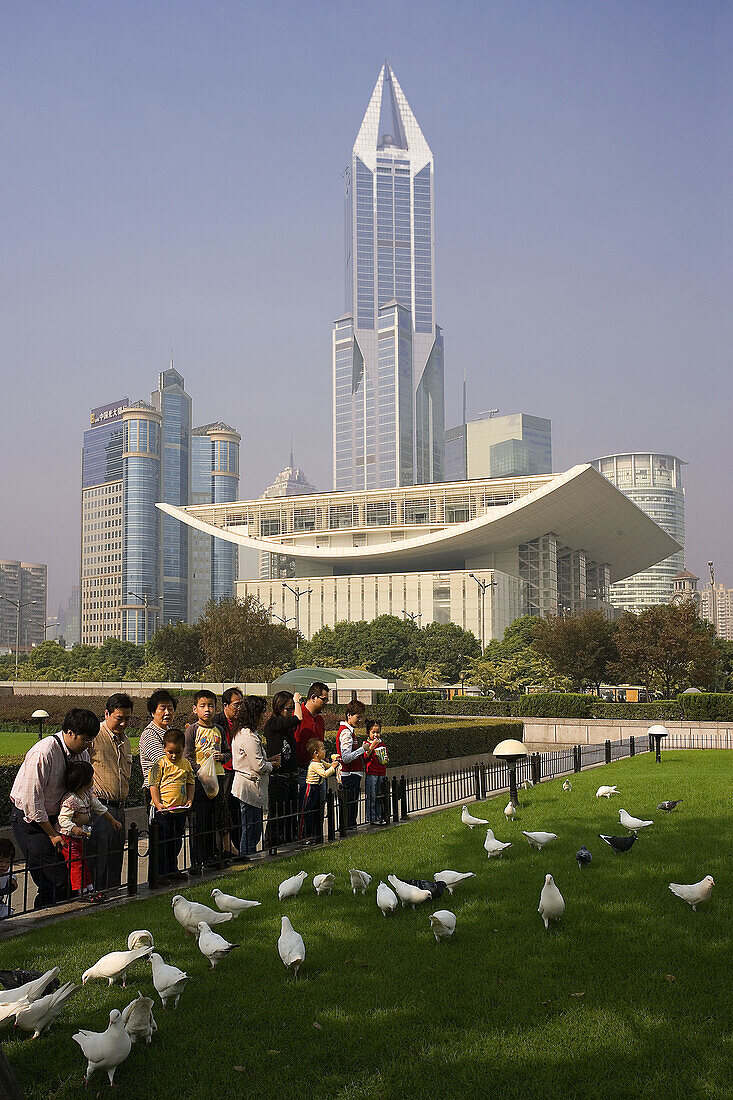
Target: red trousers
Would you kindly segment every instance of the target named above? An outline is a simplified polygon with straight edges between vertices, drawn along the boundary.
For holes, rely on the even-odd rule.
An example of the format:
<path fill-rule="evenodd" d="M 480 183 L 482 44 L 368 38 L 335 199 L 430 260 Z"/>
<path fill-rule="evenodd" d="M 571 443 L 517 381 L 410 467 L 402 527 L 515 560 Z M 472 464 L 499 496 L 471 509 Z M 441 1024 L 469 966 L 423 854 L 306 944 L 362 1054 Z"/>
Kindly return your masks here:
<path fill-rule="evenodd" d="M 92 880 L 87 863 L 84 857 L 84 850 L 85 838 L 64 836 L 63 851 L 69 871 L 71 890 L 80 891 L 85 887 L 91 884 Z"/>

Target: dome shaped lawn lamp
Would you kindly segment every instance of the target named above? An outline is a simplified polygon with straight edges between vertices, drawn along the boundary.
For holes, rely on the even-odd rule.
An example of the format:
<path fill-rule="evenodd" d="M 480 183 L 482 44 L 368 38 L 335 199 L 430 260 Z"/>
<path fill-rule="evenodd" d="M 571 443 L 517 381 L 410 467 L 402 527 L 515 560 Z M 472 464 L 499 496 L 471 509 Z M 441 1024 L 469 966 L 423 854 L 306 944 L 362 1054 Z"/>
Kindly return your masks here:
<path fill-rule="evenodd" d="M 505 760 L 509 771 L 509 790 L 511 802 L 518 807 L 519 803 L 517 790 L 516 771 L 518 761 L 528 755 L 527 747 L 521 742 L 515 739 L 508 739 L 499 743 L 493 750 L 494 757 Z"/>
<path fill-rule="evenodd" d="M 38 740 L 40 741 L 43 737 L 43 731 L 44 721 L 50 717 L 48 713 L 42 709 L 38 709 L 31 714 L 31 719 L 38 722 Z"/>
<path fill-rule="evenodd" d="M 665 726 L 659 724 L 655 724 L 648 729 L 648 735 L 655 747 L 655 762 L 661 763 L 661 741 L 668 736 L 668 731 Z"/>

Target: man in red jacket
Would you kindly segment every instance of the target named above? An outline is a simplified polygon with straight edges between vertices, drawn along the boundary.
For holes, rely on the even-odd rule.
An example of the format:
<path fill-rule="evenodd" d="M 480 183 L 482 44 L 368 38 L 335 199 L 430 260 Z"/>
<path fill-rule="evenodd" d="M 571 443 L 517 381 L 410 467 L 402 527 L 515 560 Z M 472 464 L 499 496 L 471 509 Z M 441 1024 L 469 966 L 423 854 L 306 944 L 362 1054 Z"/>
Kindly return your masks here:
<path fill-rule="evenodd" d="M 324 740 L 325 724 L 321 712 L 329 700 L 329 687 L 322 682 L 316 681 L 309 687 L 307 699 L 302 707 L 302 716 L 299 726 L 293 731 L 297 747 L 298 767 L 299 809 L 302 809 L 303 801 L 305 796 L 307 771 L 311 757 L 307 750 L 307 744 L 310 739 Z"/>

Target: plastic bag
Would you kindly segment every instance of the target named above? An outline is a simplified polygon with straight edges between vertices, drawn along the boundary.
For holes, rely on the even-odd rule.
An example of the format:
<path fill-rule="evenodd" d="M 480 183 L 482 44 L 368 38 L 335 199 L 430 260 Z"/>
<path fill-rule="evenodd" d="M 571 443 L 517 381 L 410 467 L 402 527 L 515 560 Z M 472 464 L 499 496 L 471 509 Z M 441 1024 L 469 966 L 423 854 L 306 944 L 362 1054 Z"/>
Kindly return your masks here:
<path fill-rule="evenodd" d="M 219 790 L 219 780 L 216 771 L 216 764 L 212 753 L 199 768 L 197 775 L 206 794 L 209 799 L 217 797 Z"/>

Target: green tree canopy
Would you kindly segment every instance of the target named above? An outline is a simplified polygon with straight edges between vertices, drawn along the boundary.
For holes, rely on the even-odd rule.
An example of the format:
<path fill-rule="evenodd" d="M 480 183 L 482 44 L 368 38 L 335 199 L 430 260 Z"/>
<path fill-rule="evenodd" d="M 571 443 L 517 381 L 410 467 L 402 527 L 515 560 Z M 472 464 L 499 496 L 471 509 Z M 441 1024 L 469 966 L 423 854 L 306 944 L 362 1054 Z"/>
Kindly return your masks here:
<path fill-rule="evenodd" d="M 713 686 L 720 657 L 712 625 L 700 619 L 692 601 L 687 600 L 678 605 L 666 604 L 650 607 L 637 614 L 626 612 L 618 622 L 616 636 L 618 655 L 613 670 L 619 682 L 644 684 L 649 691 L 659 690 L 668 698 L 689 686 L 709 688 Z"/>
<path fill-rule="evenodd" d="M 273 672 L 285 665 L 291 664 L 296 645 L 296 632 L 280 624 L 272 624 L 268 611 L 252 595 L 240 600 L 234 597 L 209 602 L 198 625 L 205 662 L 205 673 L 212 681 L 269 680 L 273 678 Z"/>
<path fill-rule="evenodd" d="M 468 666 L 469 660 L 480 655 L 480 645 L 474 634 L 452 623 L 441 623 L 433 622 L 418 631 L 415 641 L 415 648 L 418 666 L 423 667 L 434 665 L 438 671 L 439 680 L 454 682 L 458 679 L 459 673 Z"/>
<path fill-rule="evenodd" d="M 203 676 L 205 660 L 201 642 L 201 629 L 199 625 L 189 625 L 181 622 L 176 624 L 167 624 L 155 632 L 148 646 L 147 661 L 149 667 L 162 667 L 163 671 L 162 678 L 177 681 L 201 680 Z"/>
<path fill-rule="evenodd" d="M 532 643 L 534 651 L 548 660 L 559 675 L 567 677 L 578 691 L 591 684 L 598 691 L 602 681 L 608 677 L 610 664 L 618 657 L 615 641 L 616 624 L 606 619 L 601 610 L 589 610 L 570 617 L 554 617 L 538 620 Z"/>

